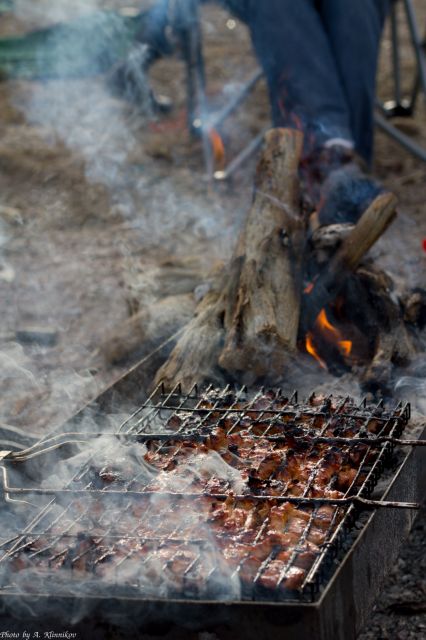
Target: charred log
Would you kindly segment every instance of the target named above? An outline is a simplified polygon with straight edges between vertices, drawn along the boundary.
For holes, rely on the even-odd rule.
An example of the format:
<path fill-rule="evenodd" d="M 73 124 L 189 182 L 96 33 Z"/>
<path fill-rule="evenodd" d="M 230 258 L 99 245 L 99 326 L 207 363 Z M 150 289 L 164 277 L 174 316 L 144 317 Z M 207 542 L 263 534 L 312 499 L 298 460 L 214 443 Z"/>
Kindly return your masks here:
<path fill-rule="evenodd" d="M 363 257 L 385 231 L 394 219 L 396 215 L 397 198 L 389 192 L 378 196 L 362 216 L 351 232 L 342 243 L 340 248 L 317 278 L 310 292 L 305 294 L 302 301 L 302 310 L 300 331 L 303 336 L 312 328 L 322 308 L 333 301 L 337 297 L 348 278 L 358 267 Z"/>
<path fill-rule="evenodd" d="M 404 320 L 411 326 L 422 330 L 426 325 L 426 290 L 421 288 L 415 288 L 404 296 L 402 302 L 404 310 Z"/>
<path fill-rule="evenodd" d="M 338 224 L 334 224 L 318 227 L 314 232 L 311 239 L 311 257 L 316 266 L 322 266 L 329 262 L 335 253 L 340 247 L 342 243 L 348 236 L 353 231 L 354 225 L 350 223 L 342 223 Z"/>
<path fill-rule="evenodd" d="M 407 365 L 415 354 L 415 345 L 404 321 L 403 309 L 394 291 L 393 281 L 387 273 L 377 268 L 372 263 L 365 263 L 357 269 L 356 273 L 348 280 L 342 295 L 345 300 L 346 314 L 368 340 L 368 346 L 370 353 L 370 361 L 361 376 L 361 381 L 366 390 L 375 391 L 382 390 L 388 392 L 394 365 L 403 366 Z"/>

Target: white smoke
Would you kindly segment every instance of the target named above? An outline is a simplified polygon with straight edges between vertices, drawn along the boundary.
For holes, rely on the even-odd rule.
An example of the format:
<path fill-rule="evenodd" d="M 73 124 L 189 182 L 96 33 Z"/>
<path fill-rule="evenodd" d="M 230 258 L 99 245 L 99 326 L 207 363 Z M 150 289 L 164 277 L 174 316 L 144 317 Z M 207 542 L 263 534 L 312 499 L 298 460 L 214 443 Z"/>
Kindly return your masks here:
<path fill-rule="evenodd" d="M 232 245 L 234 236 L 229 234 L 229 215 L 218 199 L 206 198 L 206 188 L 201 173 L 196 186 L 190 170 L 185 175 L 181 168 L 178 176 L 163 165 L 154 162 L 149 150 L 145 148 L 145 134 L 153 119 L 150 104 L 150 88 L 141 64 L 141 57 L 145 55 L 143 46 L 135 44 L 129 48 L 122 61 L 126 60 L 126 67 L 137 87 L 137 103 L 133 104 L 113 96 L 107 85 L 105 74 L 99 74 L 98 61 L 93 53 L 98 50 L 105 51 L 106 57 L 121 35 L 121 22 L 103 18 L 99 10 L 105 8 L 105 3 L 95 0 L 57 3 L 20 0 L 17 9 L 22 18 L 53 24 L 60 20 L 77 26 L 69 38 L 58 37 L 55 43 L 58 53 L 55 71 L 56 79 L 33 83 L 30 90 L 19 96 L 15 102 L 30 124 L 41 127 L 63 143 L 84 161 L 86 181 L 104 186 L 109 192 L 112 215 L 118 214 L 128 219 L 139 232 L 141 242 L 175 251 L 179 245 L 177 239 L 183 239 L 181 251 L 185 252 L 189 234 L 200 240 L 211 240 L 211 258 L 222 258 Z M 87 77 L 68 77 L 70 66 L 83 69 Z M 85 29 L 91 20 L 99 21 L 99 26 L 90 31 L 90 44 Z M 106 3 L 109 8 L 121 6 L 115 2 Z M 152 5 L 138 2 L 139 9 Z M 239 223 L 234 213 L 233 226 Z M 83 12 L 85 18 L 79 21 L 79 15 Z M 182 83 L 184 83 L 184 70 L 182 65 Z M 79 24 L 82 30 L 79 40 Z M 221 243 L 213 242 L 220 237 Z"/>
<path fill-rule="evenodd" d="M 15 534 L 30 524 L 31 530 L 30 539 L 36 544 L 24 553 L 26 565 L 17 570 L 4 559 L 0 563 L 0 582 L 14 593 L 21 593 L 25 603 L 25 594 L 31 591 L 59 593 L 79 596 L 118 593 L 142 597 L 167 598 L 189 589 L 208 588 L 202 581 L 214 573 L 208 592 L 212 598 L 238 600 L 241 596 L 239 577 L 224 561 L 210 528 L 205 508 L 196 496 L 177 499 L 166 494 L 179 492 L 197 493 L 197 482 L 225 481 L 235 492 L 239 492 L 243 484 L 241 473 L 229 465 L 215 451 L 199 455 L 194 449 L 180 450 L 181 463 L 172 471 L 161 471 L 144 460 L 147 449 L 144 444 L 135 444 L 131 439 L 121 441 L 105 435 L 98 438 L 88 436 L 87 441 L 77 444 L 78 453 L 64 460 L 56 451 L 43 453 L 35 459 L 35 471 L 31 472 L 31 463 L 26 463 L 26 473 L 34 474 L 36 485 L 47 491 L 59 491 L 59 498 L 50 503 L 51 497 L 29 494 L 25 510 L 19 511 L 19 503 L 15 504 L 14 514 L 1 534 L 2 541 L 13 539 L 7 546 L 17 556 L 23 544 Z M 60 541 L 61 536 L 75 558 L 85 550 L 85 540 L 100 553 L 111 553 L 112 563 L 102 561 L 91 569 L 90 561 L 71 568 L 60 555 L 65 549 Z M 192 577 L 170 567 L 176 556 L 178 563 L 200 553 L 199 566 Z M 8 465 L 8 486 L 22 486 L 23 463 L 15 469 Z M 78 609 L 60 611 L 65 620 L 78 620 L 88 612 L 83 599 Z M 60 489 L 84 489 L 85 496 L 61 495 Z M 46 543 L 51 544 L 52 559 L 57 557 L 57 567 L 54 559 L 47 563 L 42 550 Z M 153 490 L 153 495 L 134 497 L 130 491 Z M 104 495 L 90 494 L 92 487 L 103 489 Z M 37 605 L 33 613 L 41 615 Z M 113 495 L 118 489 L 123 495 Z"/>
<path fill-rule="evenodd" d="M 413 361 L 408 370 L 404 372 L 400 371 L 401 376 L 397 380 L 394 391 L 397 398 L 411 403 L 414 415 L 423 417 L 426 416 L 426 357 L 422 355 Z"/>
<path fill-rule="evenodd" d="M 37 23 L 41 26 L 65 20 L 73 19 L 98 9 L 103 5 L 102 0 L 53 0 L 14 0 L 14 12 L 19 18 Z"/>

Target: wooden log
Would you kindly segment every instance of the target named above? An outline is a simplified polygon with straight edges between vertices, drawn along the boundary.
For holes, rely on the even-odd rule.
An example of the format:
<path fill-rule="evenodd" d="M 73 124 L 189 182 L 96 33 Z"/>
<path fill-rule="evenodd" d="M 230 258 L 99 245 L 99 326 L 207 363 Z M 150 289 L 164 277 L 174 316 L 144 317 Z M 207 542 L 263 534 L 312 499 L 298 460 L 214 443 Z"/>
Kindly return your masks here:
<path fill-rule="evenodd" d="M 393 221 L 396 215 L 397 198 L 392 193 L 383 193 L 376 198 L 361 217 L 352 231 L 346 238 L 338 251 L 316 280 L 311 291 L 303 296 L 300 332 L 301 337 L 311 330 L 322 308 L 334 300 L 342 288 L 348 276 L 355 271 L 364 256 L 385 231 Z"/>
<path fill-rule="evenodd" d="M 195 384 L 209 381 L 223 383 L 223 377 L 218 365 L 218 360 L 224 339 L 224 316 L 230 289 L 234 288 L 233 284 L 238 278 L 240 260 L 234 259 L 226 273 L 217 273 L 215 278 L 210 284 L 210 289 L 198 305 L 194 316 L 184 329 L 184 333 L 177 343 L 168 359 L 158 371 L 154 382 L 155 386 L 161 383 L 169 390 L 179 383 L 184 391 L 189 391 Z"/>
<path fill-rule="evenodd" d="M 303 135 L 296 130 L 275 129 L 267 133 L 265 148 L 257 168 L 255 198 L 229 267 L 224 270 L 214 287 L 201 302 L 194 318 L 189 324 L 165 365 L 158 371 L 155 382 L 172 388 L 179 382 L 186 391 L 194 384 L 209 380 L 223 380 L 224 375 L 233 377 L 243 372 L 253 381 L 270 373 L 282 373 L 286 360 L 295 351 L 300 311 L 300 288 L 305 227 L 300 211 L 298 170 L 303 144 Z"/>
<path fill-rule="evenodd" d="M 311 257 L 314 262 L 319 266 L 326 264 L 340 247 L 342 243 L 352 231 L 354 227 L 354 225 L 350 223 L 341 223 L 337 224 L 333 224 L 320 227 L 313 232 L 310 243 L 312 250 Z"/>
<path fill-rule="evenodd" d="M 404 311 L 404 320 L 409 324 L 416 328 L 423 329 L 426 325 L 426 290 L 421 288 L 416 288 L 407 293 L 402 300 Z"/>
<path fill-rule="evenodd" d="M 156 374 L 155 385 L 161 383 L 169 389 L 180 383 L 184 392 L 189 392 L 194 384 L 209 381 L 221 383 L 222 381 L 220 373 L 217 369 L 217 363 L 223 338 L 223 325 L 221 321 L 220 306 L 220 296 L 215 292 L 209 292 L 198 307 L 195 316 L 189 323 L 182 336 L 173 350 L 169 358 Z"/>
<path fill-rule="evenodd" d="M 362 387 L 366 390 L 374 392 L 382 391 L 388 395 L 392 390 L 392 377 L 394 365 L 406 366 L 414 355 L 414 346 L 411 341 L 403 323 L 402 322 L 392 326 L 391 330 L 386 330 L 379 328 L 375 343 L 375 352 L 372 360 L 361 375 L 361 381 Z"/>
<path fill-rule="evenodd" d="M 393 365 L 406 366 L 414 355 L 416 350 L 414 342 L 404 322 L 403 311 L 394 291 L 394 284 L 390 276 L 370 262 L 364 262 L 348 280 L 342 292 L 342 296 L 345 301 L 344 313 L 365 337 L 368 342 L 370 361 L 360 376 L 362 385 L 366 390 L 375 392 L 381 391 L 389 393 L 391 389 L 393 369 Z"/>
<path fill-rule="evenodd" d="M 296 348 L 300 309 L 302 266 L 306 226 L 300 211 L 300 200 L 298 170 L 303 144 L 303 135 L 295 130 L 275 129 L 266 134 L 266 147 L 257 169 L 254 202 L 248 217 L 243 237 L 240 243 L 242 265 L 236 289 L 230 296 L 225 318 L 226 340 L 219 361 L 220 366 L 231 374 L 249 373 L 251 379 L 258 379 L 270 373 L 282 373 L 288 357 Z"/>

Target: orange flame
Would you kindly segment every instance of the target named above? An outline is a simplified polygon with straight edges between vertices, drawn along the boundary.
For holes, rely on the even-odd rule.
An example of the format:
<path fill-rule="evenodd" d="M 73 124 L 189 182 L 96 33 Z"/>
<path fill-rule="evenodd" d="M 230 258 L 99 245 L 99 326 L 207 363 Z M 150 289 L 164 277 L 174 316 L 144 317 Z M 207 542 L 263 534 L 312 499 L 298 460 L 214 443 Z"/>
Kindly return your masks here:
<path fill-rule="evenodd" d="M 315 358 L 321 367 L 327 370 L 327 367 L 324 361 L 321 359 L 316 350 L 313 343 L 313 334 L 309 333 L 308 333 L 306 337 L 306 345 L 305 343 L 306 350 L 311 356 Z"/>
<path fill-rule="evenodd" d="M 211 129 L 209 133 L 210 141 L 212 146 L 215 163 L 217 170 L 223 170 L 225 166 L 225 149 L 223 141 L 217 130 Z"/>
<path fill-rule="evenodd" d="M 352 351 L 352 342 L 348 340 L 343 339 L 340 331 L 329 322 L 324 308 L 322 309 L 316 320 L 314 328 L 314 333 L 308 333 L 306 337 L 306 351 L 316 359 L 322 368 L 327 368 L 324 362 L 316 351 L 314 344 L 314 336 L 316 332 L 328 341 L 336 344 L 340 352 L 345 358 L 349 357 Z"/>
<path fill-rule="evenodd" d="M 326 314 L 325 309 L 322 309 L 319 314 L 316 320 L 316 323 L 320 329 L 325 329 L 323 330 L 328 331 L 337 338 L 341 335 L 338 331 L 329 321 Z"/>
<path fill-rule="evenodd" d="M 352 341 L 348 341 L 344 340 L 339 342 L 339 347 L 342 353 L 345 357 L 349 357 L 352 351 Z"/>

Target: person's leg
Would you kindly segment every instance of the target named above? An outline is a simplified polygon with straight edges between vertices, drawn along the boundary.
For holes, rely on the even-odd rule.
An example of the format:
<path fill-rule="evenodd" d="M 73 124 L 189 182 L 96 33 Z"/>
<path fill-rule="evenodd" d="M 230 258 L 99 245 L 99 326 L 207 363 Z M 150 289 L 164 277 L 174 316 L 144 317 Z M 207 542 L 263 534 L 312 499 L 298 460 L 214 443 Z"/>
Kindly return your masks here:
<path fill-rule="evenodd" d="M 249 20 L 249 16 L 251 0 L 217 0 L 219 4 L 223 5 L 227 9 L 233 13 L 236 17 L 242 21 L 247 23 Z M 208 0 L 202 0 L 202 2 L 206 2 Z"/>
<path fill-rule="evenodd" d="M 308 139 L 318 146 L 335 137 L 351 141 L 350 111 L 332 50 L 315 0 L 251 0 L 247 16 L 256 53 L 266 73 L 270 94 L 274 126 L 299 126 L 309 133 Z M 353 4 L 351 0 L 345 4 Z"/>
<path fill-rule="evenodd" d="M 350 107 L 351 128 L 355 141 L 357 151 L 369 164 L 372 155 L 374 124 L 373 115 L 374 107 L 377 63 L 382 29 L 389 6 L 389 0 L 321 0 L 319 9 L 337 65 L 341 84 L 344 88 L 346 99 Z"/>

